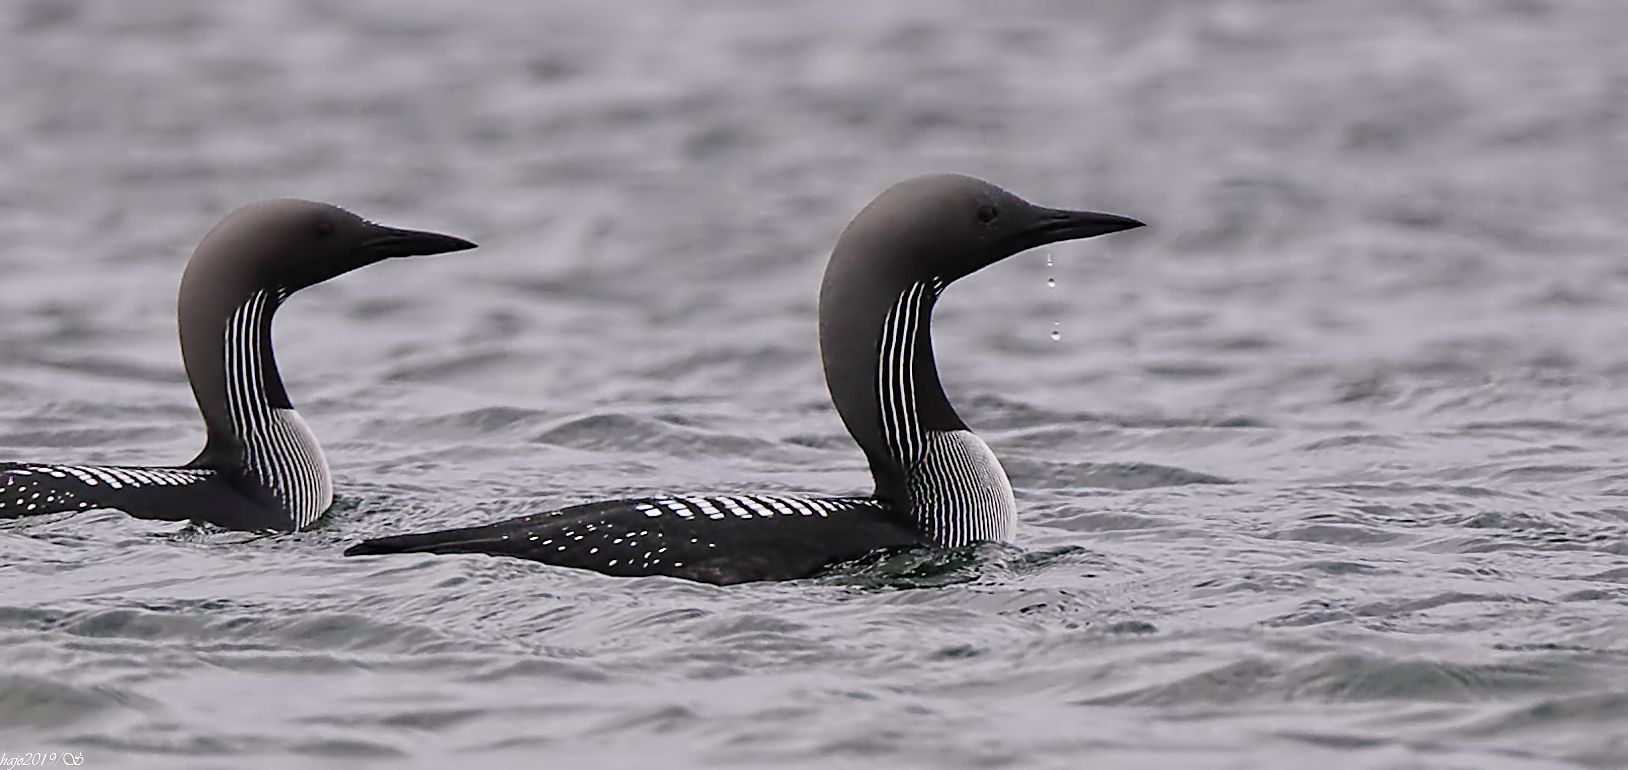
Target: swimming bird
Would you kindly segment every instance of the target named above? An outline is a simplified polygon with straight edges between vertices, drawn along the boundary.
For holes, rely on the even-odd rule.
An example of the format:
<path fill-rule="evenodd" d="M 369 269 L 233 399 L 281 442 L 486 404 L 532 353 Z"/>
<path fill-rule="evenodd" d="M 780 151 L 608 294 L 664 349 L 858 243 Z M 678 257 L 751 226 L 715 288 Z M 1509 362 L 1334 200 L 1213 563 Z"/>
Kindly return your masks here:
<path fill-rule="evenodd" d="M 272 317 L 283 302 L 296 291 L 389 258 L 452 252 L 475 247 L 471 242 L 448 235 L 385 227 L 329 204 L 287 199 L 252 203 L 229 214 L 199 244 L 186 267 L 179 290 L 178 323 L 184 366 L 207 430 L 206 447 L 191 462 L 173 468 L 0 462 L 0 519 L 110 507 L 143 519 L 204 521 L 227 529 L 293 531 L 307 528 L 332 506 L 333 484 L 324 455 L 314 435 L 289 400 L 275 362 L 271 335 Z"/>
<path fill-rule="evenodd" d="M 824 276 L 819 303 L 819 337 L 828 388 L 841 419 L 866 456 L 876 486 L 866 496 L 802 497 L 775 494 L 669 495 L 586 503 L 480 526 L 366 540 L 346 550 L 347 556 L 414 552 L 504 555 L 620 576 L 667 575 L 716 584 L 800 578 L 879 549 L 925 546 L 956 547 L 980 541 L 1010 541 L 1016 527 L 1016 506 L 1010 482 L 992 450 L 956 415 L 941 386 L 932 349 L 929 321 L 939 296 L 952 282 L 1020 252 L 1051 242 L 1092 237 L 1144 226 L 1140 221 L 1116 215 L 1038 207 L 988 182 L 966 176 L 941 174 L 908 179 L 887 189 L 857 215 L 837 241 Z"/>

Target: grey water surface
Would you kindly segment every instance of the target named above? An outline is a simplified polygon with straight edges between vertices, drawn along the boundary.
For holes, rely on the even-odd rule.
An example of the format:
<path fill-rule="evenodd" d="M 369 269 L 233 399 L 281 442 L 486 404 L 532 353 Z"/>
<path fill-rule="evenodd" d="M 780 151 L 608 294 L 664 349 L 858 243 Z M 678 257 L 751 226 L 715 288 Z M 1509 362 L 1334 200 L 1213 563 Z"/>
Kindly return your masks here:
<path fill-rule="evenodd" d="M 0 752 L 78 752 L 85 767 L 1036 768 L 1628 768 L 1628 36 L 1628 5 L 1617 0 L 1013 0 L 554 0 L 550 2 L 19 0 L 0 10 L 0 459 L 158 464 L 188 461 L 203 442 L 174 341 L 174 290 L 191 247 L 233 206 L 274 195 L 328 199 L 382 222 L 467 235 L 481 250 L 377 266 L 299 295 L 278 317 L 278 352 L 291 395 L 325 445 L 342 499 L 316 531 L 262 538 L 97 513 L 0 522 Z M 477 523 L 592 499 L 652 492 L 865 492 L 869 477 L 824 394 L 814 326 L 823 259 L 848 218 L 893 180 L 941 169 L 981 175 L 1039 203 L 1136 215 L 1153 228 L 1024 254 L 950 289 L 939 308 L 936 347 L 951 398 L 1007 465 L 1022 513 L 1016 546 L 853 566 L 814 580 L 721 589 L 666 579 L 622 579 L 485 557 L 341 558 L 342 547 L 367 535 Z"/>

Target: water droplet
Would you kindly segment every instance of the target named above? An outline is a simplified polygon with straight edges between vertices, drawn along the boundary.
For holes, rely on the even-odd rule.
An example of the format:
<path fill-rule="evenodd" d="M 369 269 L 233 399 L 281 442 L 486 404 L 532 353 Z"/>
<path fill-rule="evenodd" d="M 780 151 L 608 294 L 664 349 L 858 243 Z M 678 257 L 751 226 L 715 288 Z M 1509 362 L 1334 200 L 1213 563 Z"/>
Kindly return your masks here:
<path fill-rule="evenodd" d="M 1054 322 L 1049 337 L 1055 342 L 1060 341 L 1061 336 L 1059 322 Z M 1048 288 L 1055 289 L 1057 285 L 1056 277 L 1048 275 L 1046 282 Z M 1045 253 L 1047 268 L 1054 268 L 1054 258 L 1049 251 Z"/>

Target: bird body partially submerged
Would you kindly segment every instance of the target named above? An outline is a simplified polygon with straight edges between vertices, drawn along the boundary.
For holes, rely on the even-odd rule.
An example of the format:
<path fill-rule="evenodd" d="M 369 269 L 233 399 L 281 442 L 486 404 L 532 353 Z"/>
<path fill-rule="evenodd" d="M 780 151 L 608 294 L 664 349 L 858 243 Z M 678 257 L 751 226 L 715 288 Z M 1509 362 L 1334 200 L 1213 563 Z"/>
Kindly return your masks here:
<path fill-rule="evenodd" d="M 484 526 L 368 540 L 346 551 L 350 555 L 414 552 L 505 555 L 619 575 L 670 575 L 714 583 L 800 578 L 877 549 L 921 545 L 953 547 L 975 542 L 1011 540 L 1017 522 L 1012 487 L 992 450 L 968 428 L 952 408 L 940 384 L 931 344 L 931 313 L 941 293 L 951 282 L 1024 250 L 1055 241 L 1092 237 L 1142 226 L 1142 222 L 1114 215 L 1040 208 L 982 180 L 956 175 L 935 175 L 908 180 L 888 189 L 858 214 L 838 240 L 825 273 L 820 296 L 819 333 L 826 378 L 837 411 L 868 460 L 876 486 L 869 497 L 801 498 L 769 495 L 665 496 L 570 506 Z"/>
<path fill-rule="evenodd" d="M 204 450 L 185 466 L 150 468 L 0 462 L 0 518 L 112 507 L 141 518 L 203 521 L 229 529 L 293 531 L 309 527 L 332 505 L 334 489 L 327 462 L 316 438 L 290 402 L 276 365 L 271 340 L 271 321 L 281 303 L 298 290 L 388 258 L 472 249 L 474 244 L 452 236 L 384 227 L 328 204 L 296 200 L 277 200 L 251 204 L 231 213 L 203 239 L 186 268 L 180 287 L 178 319 L 184 365 L 208 433 Z"/>

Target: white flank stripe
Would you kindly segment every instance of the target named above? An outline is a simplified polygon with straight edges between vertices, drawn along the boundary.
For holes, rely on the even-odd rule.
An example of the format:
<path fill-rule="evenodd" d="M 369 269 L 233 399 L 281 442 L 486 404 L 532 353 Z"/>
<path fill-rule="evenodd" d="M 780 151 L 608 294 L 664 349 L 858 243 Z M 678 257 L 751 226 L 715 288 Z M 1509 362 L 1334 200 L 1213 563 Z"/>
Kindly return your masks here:
<path fill-rule="evenodd" d="M 749 519 L 754 517 L 751 513 L 740 506 L 735 499 L 726 497 L 717 499 L 718 503 L 731 514 L 741 518 Z"/>
<path fill-rule="evenodd" d="M 742 497 L 738 499 L 742 505 L 758 515 L 764 517 L 772 517 L 775 515 L 773 511 L 756 499 L 751 497 Z"/>

